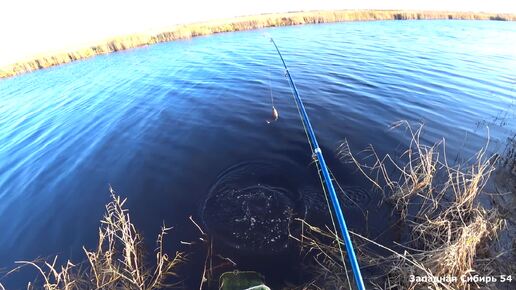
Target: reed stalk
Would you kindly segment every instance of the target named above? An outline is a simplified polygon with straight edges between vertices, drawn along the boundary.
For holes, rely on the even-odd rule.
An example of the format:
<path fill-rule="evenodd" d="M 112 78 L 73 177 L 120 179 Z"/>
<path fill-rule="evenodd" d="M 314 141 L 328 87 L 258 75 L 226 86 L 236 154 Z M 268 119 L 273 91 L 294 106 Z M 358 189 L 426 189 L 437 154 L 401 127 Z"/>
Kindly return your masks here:
<path fill-rule="evenodd" d="M 496 208 L 486 209 L 479 201 L 479 196 L 487 194 L 484 189 L 497 163 L 497 155 L 488 158 L 485 145 L 467 164 L 450 165 L 446 158 L 445 141 L 441 140 L 432 145 L 424 145 L 420 139 L 423 126 L 413 129 L 406 120 L 395 124 L 393 128 L 406 127 L 412 139 L 408 148 L 398 159 L 387 155 L 380 158 L 372 146 L 367 149 L 369 161 L 359 162 L 357 157 L 352 154 L 346 141 L 339 148 L 339 155 L 342 160 L 353 164 L 371 181 L 371 185 L 382 192 L 385 200 L 391 204 L 409 238 L 398 243 L 396 249 L 389 248 L 365 236 L 352 232 L 355 242 L 361 266 L 365 269 L 372 268 L 382 271 L 379 275 L 369 278 L 369 286 L 375 289 L 476 289 L 482 287 L 489 289 L 497 289 L 496 283 L 471 283 L 464 280 L 474 275 L 498 275 L 506 273 L 494 263 L 504 255 L 494 250 L 499 234 L 506 229 L 506 224 Z M 340 255 L 338 246 L 333 229 L 314 227 L 301 220 L 306 230 L 302 234 L 301 238 L 297 237 L 307 252 L 315 253 L 315 277 L 311 284 L 324 289 L 346 285 L 348 281 L 342 281 L 347 271 L 339 260 Z M 373 249 L 387 251 L 388 255 L 380 255 Z M 415 281 L 414 277 L 427 277 L 427 281 Z"/>

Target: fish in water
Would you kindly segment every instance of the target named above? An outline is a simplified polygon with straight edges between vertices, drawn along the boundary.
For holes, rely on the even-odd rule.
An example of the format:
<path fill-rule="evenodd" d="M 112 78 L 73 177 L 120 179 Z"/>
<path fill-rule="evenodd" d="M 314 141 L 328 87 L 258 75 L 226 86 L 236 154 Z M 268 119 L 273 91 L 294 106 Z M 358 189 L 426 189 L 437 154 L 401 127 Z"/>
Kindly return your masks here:
<path fill-rule="evenodd" d="M 279 114 L 276 108 L 273 105 L 272 110 L 272 119 L 270 120 L 266 120 L 267 124 L 269 124 L 273 122 L 278 120 L 279 116 Z"/>

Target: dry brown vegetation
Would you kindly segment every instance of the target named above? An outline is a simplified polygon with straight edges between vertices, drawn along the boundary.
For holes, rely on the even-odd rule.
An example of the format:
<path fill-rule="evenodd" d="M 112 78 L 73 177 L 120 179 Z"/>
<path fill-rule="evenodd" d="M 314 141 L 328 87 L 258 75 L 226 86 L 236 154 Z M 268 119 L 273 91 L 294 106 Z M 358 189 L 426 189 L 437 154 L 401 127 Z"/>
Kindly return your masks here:
<path fill-rule="evenodd" d="M 174 258 L 164 253 L 163 240 L 169 228 L 163 226 L 157 237 L 157 248 L 155 252 L 155 263 L 151 264 L 146 258 L 143 243 L 143 239 L 137 231 L 130 219 L 129 213 L 124 207 L 126 200 L 122 200 L 110 187 L 112 201 L 106 205 L 106 213 L 101 221 L 99 232 L 98 247 L 94 250 L 84 249 L 88 261 L 80 265 L 76 265 L 69 261 L 64 265 L 58 267 L 57 256 L 51 263 L 44 261 L 19 261 L 20 267 L 7 274 L 11 274 L 25 266 L 30 266 L 36 269 L 43 279 L 40 283 L 36 282 L 28 283 L 27 289 L 64 290 L 95 289 L 103 289 L 112 290 L 119 289 L 142 290 L 161 289 L 172 286 L 170 279 L 175 276 L 174 269 L 184 258 L 184 253 L 177 252 Z M 1 282 L 0 289 L 5 289 Z"/>
<path fill-rule="evenodd" d="M 478 283 L 466 282 L 460 278 L 491 275 L 498 277 L 502 274 L 513 274 L 514 267 L 500 261 L 511 255 L 511 241 L 501 247 L 498 240 L 499 234 L 507 229 L 505 222 L 496 208 L 487 209 L 478 201 L 479 196 L 487 194 L 483 189 L 495 168 L 497 156 L 487 157 L 485 149 L 480 150 L 469 164 L 451 165 L 447 162 L 444 140 L 430 146 L 420 143 L 421 126 L 414 132 L 407 122 L 400 122 L 394 126 L 406 126 L 412 137 L 412 141 L 408 149 L 398 159 L 387 155 L 381 159 L 372 147 L 367 150 L 370 165 L 364 165 L 365 161 L 358 162 L 345 142 L 340 148 L 340 157 L 356 165 L 360 172 L 366 175 L 377 189 L 384 193 L 385 200 L 391 203 L 400 221 L 401 228 L 405 233 L 407 238 L 397 244 L 396 249 L 389 248 L 369 238 L 356 233 L 352 233 L 362 269 L 374 268 L 382 272 L 368 281 L 369 286 L 378 289 L 477 289 L 480 285 L 486 289 L 499 289 L 500 283 Z M 342 289 L 351 275 L 342 264 L 341 257 L 334 231 L 330 228 L 320 229 L 302 221 L 306 230 L 300 239 L 307 250 L 315 253 L 317 275 L 311 285 L 323 289 Z M 430 278 L 425 282 L 411 280 L 411 275 Z M 379 251 L 386 252 L 390 255 L 378 255 Z M 448 279 L 457 276 L 457 280 Z"/>
<path fill-rule="evenodd" d="M 342 160 L 354 164 L 359 171 L 371 181 L 371 185 L 383 193 L 384 201 L 391 204 L 405 238 L 394 242 L 395 246 L 388 247 L 369 237 L 351 231 L 362 271 L 373 270 L 374 276 L 367 275 L 366 283 L 369 289 L 479 289 L 500 289 L 500 283 L 464 282 L 462 277 L 511 275 L 515 273 L 513 241 L 514 223 L 510 221 L 514 217 L 513 203 L 502 203 L 508 208 L 487 208 L 479 201 L 479 197 L 487 195 L 485 187 L 497 165 L 514 167 L 514 146 L 498 164 L 498 155 L 487 156 L 485 147 L 465 164 L 450 165 L 447 160 L 444 139 L 429 146 L 421 143 L 422 125 L 415 130 L 406 122 L 398 122 L 393 128 L 405 127 L 412 139 L 406 151 L 396 158 L 387 155 L 381 158 L 372 147 L 368 148 L 365 159 L 359 158 L 351 152 L 346 141 L 339 147 L 339 155 Z M 64 290 L 87 289 L 132 289 L 145 290 L 168 288 L 174 275 L 174 269 L 184 258 L 184 254 L 178 252 L 173 259 L 165 254 L 163 248 L 163 239 L 168 229 L 164 226 L 158 236 L 155 263 L 149 264 L 143 249 L 143 240 L 136 230 L 124 206 L 125 202 L 111 189 L 112 200 L 106 207 L 106 213 L 101 223 L 97 248 L 92 251 L 84 249 L 88 261 L 78 265 L 68 262 L 58 267 L 57 258 L 51 262 L 39 261 L 32 262 L 20 261 L 21 265 L 36 268 L 43 280 L 38 283 L 29 283 L 26 289 Z M 308 269 L 314 278 L 299 289 L 353 289 L 352 273 L 342 262 L 343 243 L 332 227 L 318 228 L 298 219 L 304 229 L 300 236 L 291 236 L 300 242 L 306 253 L 313 253 L 315 263 Z M 229 259 L 213 253 L 211 240 L 199 225 L 190 218 L 202 235 L 201 240 L 207 251 L 199 289 L 216 282 L 216 268 L 236 264 Z M 411 280 L 411 276 L 428 278 L 425 282 Z M 508 233 L 509 239 L 501 242 L 500 237 Z M 504 285 L 509 289 L 516 284 L 509 282 Z M 507 223 L 500 211 L 509 215 Z M 219 259 L 219 263 L 214 263 L 214 259 Z"/>
<path fill-rule="evenodd" d="M 512 14 L 479 13 L 463 12 L 410 11 L 383 10 L 342 10 L 338 11 L 317 11 L 282 13 L 240 17 L 229 19 L 181 25 L 157 33 L 143 34 L 136 34 L 112 38 L 102 43 L 78 50 L 49 55 L 37 56 L 33 59 L 19 62 L 0 68 L 0 79 L 77 60 L 88 58 L 96 55 L 109 53 L 157 43 L 170 41 L 217 33 L 257 29 L 261 28 L 307 24 L 353 21 L 394 20 L 423 19 L 448 19 L 471 20 L 497 20 L 512 21 L 516 20 L 516 15 Z"/>

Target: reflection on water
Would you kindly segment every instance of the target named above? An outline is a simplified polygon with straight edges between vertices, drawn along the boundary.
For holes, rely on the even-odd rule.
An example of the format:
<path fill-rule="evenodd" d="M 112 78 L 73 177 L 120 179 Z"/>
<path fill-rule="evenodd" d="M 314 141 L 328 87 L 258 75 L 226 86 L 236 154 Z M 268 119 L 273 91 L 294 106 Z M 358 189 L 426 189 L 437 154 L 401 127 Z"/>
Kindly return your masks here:
<path fill-rule="evenodd" d="M 186 218 L 192 214 L 197 215 L 221 172 L 234 165 L 252 160 L 271 160 L 275 164 L 291 164 L 278 172 L 286 180 L 293 180 L 306 173 L 305 184 L 295 184 L 297 191 L 320 189 L 303 130 L 277 55 L 260 30 L 217 35 L 151 46 L 93 58 L 0 81 L 0 267 L 12 267 L 12 261 L 56 254 L 81 260 L 82 246 L 93 247 L 104 204 L 110 199 L 107 193 L 108 183 L 127 197 L 133 220 L 144 234 L 157 232 L 163 221 L 175 226 L 172 241 L 194 239 L 197 233 Z M 425 123 L 424 143 L 445 137 L 449 156 L 469 156 L 485 143 L 487 134 L 484 124 L 488 124 L 492 150 L 504 149 L 507 136 L 513 136 L 516 125 L 514 107 L 516 24 L 508 22 L 443 21 L 417 21 L 387 22 L 379 21 L 288 27 L 268 30 L 282 50 L 331 167 L 341 184 L 360 188 L 350 199 L 370 207 L 376 203 L 365 200 L 361 191 L 371 188 L 354 171 L 334 159 L 332 154 L 339 141 L 347 138 L 353 150 L 360 150 L 372 143 L 380 155 L 394 152 L 408 141 L 408 136 L 399 131 L 389 132 L 386 126 L 401 119 Z M 344 211 L 352 229 L 361 230 L 365 223 L 359 207 L 348 206 Z M 271 124 L 264 122 L 271 115 L 269 82 L 282 118 Z M 370 223 L 368 230 L 381 232 L 383 225 Z M 274 187 L 288 188 L 284 183 Z"/>

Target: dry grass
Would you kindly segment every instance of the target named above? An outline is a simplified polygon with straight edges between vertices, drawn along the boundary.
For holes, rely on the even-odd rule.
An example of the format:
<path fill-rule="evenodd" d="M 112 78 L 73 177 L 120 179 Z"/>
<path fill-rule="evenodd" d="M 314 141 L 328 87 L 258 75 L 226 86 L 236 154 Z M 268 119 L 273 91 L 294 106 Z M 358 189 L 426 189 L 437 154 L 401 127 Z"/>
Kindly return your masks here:
<path fill-rule="evenodd" d="M 436 143 L 431 146 L 421 144 L 420 138 L 421 134 L 422 126 L 414 131 L 406 122 L 402 121 L 393 125 L 392 129 L 406 125 L 412 139 L 411 140 L 407 150 L 401 154 L 399 158 L 394 159 L 389 155 L 380 158 L 373 147 L 371 146 L 366 150 L 373 159 L 372 165 L 369 166 L 361 164 L 353 155 L 346 140 L 338 147 L 338 155 L 341 160 L 355 164 L 359 169 L 372 183 L 376 188 L 382 192 L 387 200 L 393 202 L 395 207 L 400 213 L 402 218 L 406 218 L 409 202 L 412 198 L 419 197 L 423 203 L 418 214 L 422 215 L 427 211 L 436 209 L 445 192 L 445 188 L 436 194 L 436 189 L 433 182 L 438 170 L 443 167 L 439 162 L 439 153 L 437 149 L 441 142 Z M 392 167 L 396 173 L 392 174 Z M 388 197 L 385 193 L 389 193 Z"/>
<path fill-rule="evenodd" d="M 505 221 L 496 209 L 486 209 L 478 201 L 479 196 L 486 194 L 485 187 L 497 163 L 497 156 L 487 156 L 485 147 L 465 164 L 451 165 L 447 162 L 444 139 L 430 146 L 421 143 L 422 125 L 415 130 L 406 122 L 399 122 L 392 128 L 406 128 L 411 138 L 409 146 L 398 159 L 387 155 L 380 158 L 372 146 L 366 150 L 367 158 L 360 163 L 345 142 L 340 148 L 339 155 L 344 161 L 353 163 L 359 171 L 370 180 L 373 187 L 383 192 L 384 200 L 392 204 L 394 212 L 399 218 L 407 238 L 400 242 L 396 248 L 389 248 L 368 237 L 351 232 L 362 270 L 374 269 L 374 276 L 366 278 L 370 289 L 477 289 L 497 289 L 497 284 L 476 284 L 464 282 L 460 277 L 511 274 L 514 268 L 506 258 L 511 252 L 500 251 L 496 248 L 500 234 L 506 232 Z M 36 268 L 43 279 L 41 284 L 34 285 L 30 283 L 27 288 L 70 290 L 81 289 L 159 289 L 173 286 L 170 282 L 176 265 L 183 260 L 183 253 L 177 253 L 173 259 L 163 252 L 163 238 L 169 229 L 164 226 L 157 239 L 156 260 L 152 265 L 145 261 L 143 241 L 131 221 L 124 201 L 111 189 L 112 200 L 106 207 L 106 212 L 99 230 L 98 247 L 92 251 L 84 249 L 88 260 L 79 267 L 69 261 L 58 267 L 57 256 L 51 263 L 43 261 L 30 262 L 22 261 L 18 263 Z M 301 288 L 305 289 L 352 289 L 351 273 L 342 262 L 339 248 L 345 248 L 332 228 L 318 228 L 298 219 L 304 229 L 300 237 L 292 237 L 301 243 L 306 252 L 313 254 L 315 263 L 312 268 L 313 280 Z M 214 272 L 220 265 L 213 265 L 214 256 L 211 241 L 201 227 L 192 220 L 202 235 L 201 241 L 208 249 L 199 288 L 203 289 L 215 277 Z M 425 282 L 411 280 L 411 275 L 428 278 Z M 233 261 L 223 257 L 218 257 L 222 263 L 236 265 Z M 0 290 L 6 289 L 0 283 Z"/>
<path fill-rule="evenodd" d="M 155 263 L 151 264 L 146 259 L 142 238 L 131 221 L 128 210 L 124 208 L 126 200 L 121 198 L 110 188 L 112 201 L 106 205 L 106 213 L 101 221 L 97 248 L 91 251 L 84 248 L 87 260 L 80 268 L 68 260 L 64 266 L 57 266 L 57 257 L 50 263 L 43 261 L 22 261 L 16 262 L 22 266 L 31 266 L 35 268 L 43 279 L 42 283 L 29 283 L 26 289 L 65 290 L 88 289 L 104 289 L 111 290 L 120 289 L 143 290 L 160 289 L 175 286 L 169 282 L 175 276 L 174 269 L 183 259 L 184 255 L 178 251 L 173 258 L 165 253 L 163 247 L 163 241 L 164 237 L 170 229 L 163 225 L 161 231 L 157 237 L 157 247 L 155 253 Z M 1 283 L 0 289 L 4 289 Z"/>
<path fill-rule="evenodd" d="M 504 254 L 496 255 L 492 252 L 499 232 L 504 228 L 504 221 L 495 209 L 485 209 L 478 201 L 491 174 L 495 170 L 496 157 L 487 157 L 485 149 L 481 149 L 467 164 L 453 166 L 447 163 L 444 139 L 430 146 L 422 144 L 420 140 L 422 126 L 414 130 L 405 122 L 398 122 L 394 127 L 404 126 L 411 135 L 410 147 L 398 159 L 387 155 L 381 159 L 371 146 L 368 150 L 369 166 L 358 162 L 356 157 L 349 151 L 349 147 L 345 142 L 340 148 L 340 157 L 354 164 L 372 182 L 373 186 L 384 193 L 385 200 L 391 203 L 409 237 L 395 249 L 390 249 L 366 237 L 353 233 L 361 265 L 366 269 L 370 267 L 382 270 L 380 275 L 369 280 L 371 285 L 378 289 L 470 289 L 479 286 L 472 283 L 467 283 L 460 278 L 475 275 L 499 275 L 505 273 L 499 269 L 495 269 L 494 261 Z M 307 250 L 316 252 L 316 260 L 319 265 L 314 283 L 322 288 L 338 285 L 346 285 L 347 281 L 341 281 L 347 272 L 340 261 L 340 254 L 336 246 L 335 235 L 330 229 L 321 229 L 305 224 L 306 230 L 301 240 Z M 410 280 L 411 275 L 429 278 L 424 282 Z M 391 253 L 382 256 L 370 250 L 374 248 Z M 495 287 L 493 283 L 481 286 L 488 288 Z"/>
<path fill-rule="evenodd" d="M 336 11 L 316 11 L 267 14 L 242 17 L 176 26 L 159 32 L 143 34 L 137 34 L 115 37 L 79 50 L 36 56 L 32 59 L 11 64 L 0 69 L 0 78 L 9 77 L 28 72 L 53 66 L 91 57 L 96 55 L 109 53 L 157 43 L 170 41 L 217 33 L 248 30 L 270 27 L 350 21 L 399 20 L 418 19 L 448 19 L 471 20 L 497 20 L 512 21 L 516 20 L 516 15 L 512 14 L 479 13 L 463 12 L 413 11 L 382 10 L 340 10 Z"/>

